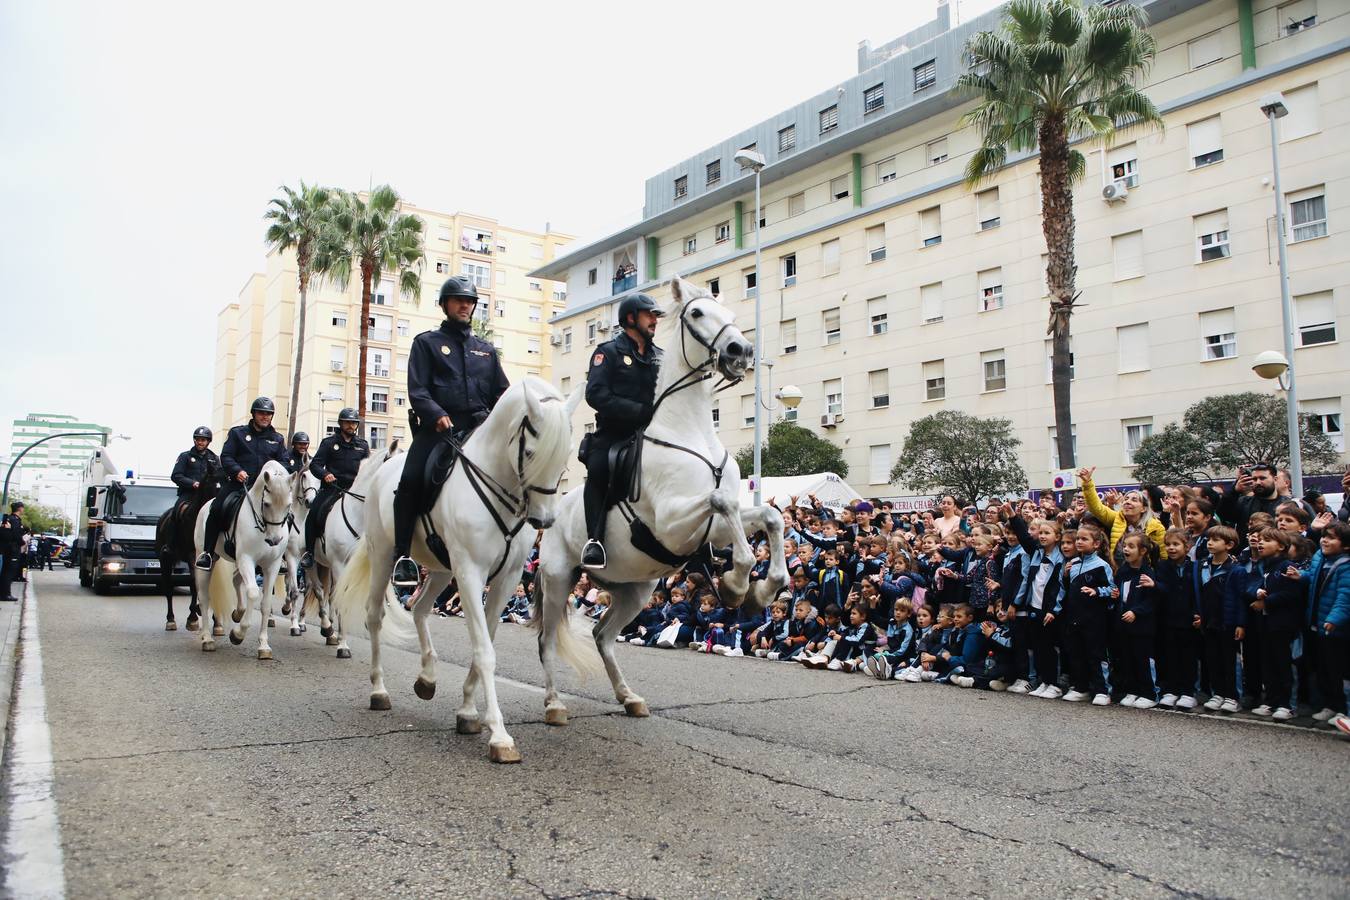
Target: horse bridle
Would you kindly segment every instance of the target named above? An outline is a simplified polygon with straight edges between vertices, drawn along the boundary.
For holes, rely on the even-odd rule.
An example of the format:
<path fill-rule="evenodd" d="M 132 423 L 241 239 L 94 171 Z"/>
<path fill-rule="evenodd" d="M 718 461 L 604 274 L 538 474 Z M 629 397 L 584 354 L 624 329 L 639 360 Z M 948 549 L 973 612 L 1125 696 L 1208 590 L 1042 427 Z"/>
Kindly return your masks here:
<path fill-rule="evenodd" d="M 275 527 L 290 526 L 294 524 L 294 514 L 289 510 L 290 503 L 286 504 L 286 514 L 283 519 L 273 522 L 260 515 L 254 505 L 249 491 L 245 489 L 244 494 L 245 500 L 253 516 L 255 528 L 261 533 L 265 534 L 267 526 Z M 268 487 L 264 486 L 263 491 L 267 491 Z"/>
<path fill-rule="evenodd" d="M 653 415 L 666 398 L 680 391 L 712 378 L 713 374 L 709 369 L 714 365 L 719 355 L 715 345 L 729 327 L 733 327 L 734 321 L 727 321 L 711 339 L 705 339 L 693 327 L 687 316 L 693 302 L 689 301 L 681 310 L 679 317 L 681 326 L 680 341 L 681 355 L 690 371 L 666 388 L 653 404 Z M 686 336 L 692 336 L 694 340 L 708 351 L 708 355 L 699 365 L 694 365 L 688 358 Z M 714 393 L 719 393 L 739 383 L 743 378 L 730 379 L 722 375 L 720 384 L 714 389 Z"/>

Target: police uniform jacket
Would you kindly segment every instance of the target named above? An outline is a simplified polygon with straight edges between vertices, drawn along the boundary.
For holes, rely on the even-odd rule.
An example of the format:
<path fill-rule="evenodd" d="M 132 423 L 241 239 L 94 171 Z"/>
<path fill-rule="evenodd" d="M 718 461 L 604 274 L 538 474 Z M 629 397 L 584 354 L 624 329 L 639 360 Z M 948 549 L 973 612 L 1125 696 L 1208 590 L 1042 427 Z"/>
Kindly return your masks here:
<path fill-rule="evenodd" d="M 367 441 L 358 435 L 347 441 L 340 433 L 327 436 L 321 442 L 310 464 L 310 472 L 322 481 L 329 473 L 335 477 L 335 484 L 344 489 L 350 489 L 362 462 L 369 456 L 370 451 Z"/>
<path fill-rule="evenodd" d="M 208 467 L 218 473 L 220 469 L 220 460 L 214 451 L 209 448 L 199 451 L 194 447 L 179 454 L 170 478 L 178 487 L 178 495 L 182 497 L 192 493 L 194 483 L 203 481 L 207 477 Z"/>
<path fill-rule="evenodd" d="M 455 429 L 471 428 L 492 409 L 509 385 L 494 345 L 471 334 L 469 326 L 445 320 L 437 330 L 423 332 L 414 339 L 408 363 L 408 393 L 416 420 L 414 428 L 428 431 L 441 416 L 449 416 Z"/>
<path fill-rule="evenodd" d="M 280 460 L 290 473 L 294 474 L 306 469 L 310 462 L 310 455 L 307 453 L 303 455 L 292 449 L 287 449 L 281 457 Z"/>
<path fill-rule="evenodd" d="M 626 332 L 613 339 L 599 345 L 593 354 L 587 378 L 586 401 L 596 412 L 596 431 L 617 439 L 630 436 L 649 422 L 654 410 L 656 384 L 662 350 L 650 344 L 647 355 L 641 355 L 631 337 Z"/>
<path fill-rule="evenodd" d="M 247 472 L 251 480 L 257 477 L 266 462 L 272 459 L 285 464 L 283 458 L 287 451 L 282 437 L 271 425 L 260 431 L 255 429 L 250 422 L 231 428 L 220 456 L 221 463 L 226 475 L 226 484 L 229 490 L 243 489 L 236 480 L 239 472 Z"/>

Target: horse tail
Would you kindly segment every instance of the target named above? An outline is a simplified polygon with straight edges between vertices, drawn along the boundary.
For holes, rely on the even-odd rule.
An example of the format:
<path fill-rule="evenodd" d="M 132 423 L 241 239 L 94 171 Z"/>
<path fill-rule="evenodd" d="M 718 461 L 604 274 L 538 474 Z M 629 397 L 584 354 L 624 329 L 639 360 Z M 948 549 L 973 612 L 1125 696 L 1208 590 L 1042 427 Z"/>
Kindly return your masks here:
<path fill-rule="evenodd" d="M 356 543 L 342 576 L 334 587 L 330 602 L 342 620 L 344 632 L 354 631 L 357 623 L 364 629 L 366 620 L 367 604 L 371 589 L 371 560 L 367 538 L 363 535 Z M 387 589 L 381 594 L 384 613 L 381 628 L 388 631 L 388 636 L 394 641 L 409 642 L 417 637 L 413 615 L 399 603 L 387 601 Z"/>
<path fill-rule="evenodd" d="M 212 569 L 208 587 L 207 604 L 217 623 L 223 624 L 229 620 L 236 604 L 236 594 L 233 577 L 236 569 L 233 563 L 223 559 L 218 559 Z M 211 623 L 204 618 L 203 627 L 209 627 Z"/>
<path fill-rule="evenodd" d="M 562 617 L 554 629 L 555 648 L 558 656 L 584 679 L 597 675 L 604 671 L 604 663 L 593 641 L 582 638 L 573 630 L 571 604 L 564 599 L 562 603 L 556 605 L 557 613 L 551 610 L 545 587 L 547 583 L 541 564 L 535 574 L 541 590 L 529 622 L 529 627 L 544 631 L 544 615 L 558 614 Z"/>

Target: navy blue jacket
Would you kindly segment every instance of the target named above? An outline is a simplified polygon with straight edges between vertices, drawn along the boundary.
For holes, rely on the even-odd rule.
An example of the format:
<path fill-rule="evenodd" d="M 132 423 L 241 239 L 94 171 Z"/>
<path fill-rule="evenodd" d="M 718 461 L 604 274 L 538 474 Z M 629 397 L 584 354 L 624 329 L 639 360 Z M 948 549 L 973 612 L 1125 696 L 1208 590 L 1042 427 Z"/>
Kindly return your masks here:
<path fill-rule="evenodd" d="M 228 491 L 241 490 L 245 487 L 236 480 L 239 472 L 248 472 L 250 483 L 257 478 L 265 463 L 272 460 L 281 462 L 286 450 L 284 441 L 279 433 L 270 425 L 261 431 L 254 429 L 251 422 L 231 427 L 219 458 L 226 475 L 224 488 Z"/>
<path fill-rule="evenodd" d="M 587 376 L 585 398 L 596 414 L 596 431 L 617 438 L 627 437 L 646 425 L 652 416 L 655 400 L 655 389 L 662 350 L 649 343 L 646 355 L 641 354 L 627 333 L 622 331 L 617 337 L 596 347 Z"/>
<path fill-rule="evenodd" d="M 1062 582 L 1061 575 L 1064 563 L 1063 555 L 1057 546 L 1047 553 L 1031 535 L 1025 521 L 1019 516 L 1014 516 L 1010 521 L 1021 545 L 1028 558 L 1024 571 L 1021 590 L 1016 602 L 1019 613 L 1025 612 L 1029 617 L 1036 618 L 1049 612 L 1057 616 L 1062 612 L 1061 596 Z M 1040 614 L 1032 605 L 1036 575 L 1043 566 L 1049 569 L 1049 578 L 1045 584 Z"/>
<path fill-rule="evenodd" d="M 310 472 L 321 480 L 330 473 L 335 476 L 335 484 L 344 489 L 350 489 L 362 463 L 370 454 L 369 444 L 362 438 L 356 435 L 349 441 L 339 433 L 327 436 L 322 440 L 309 465 Z"/>
<path fill-rule="evenodd" d="M 1064 570 L 1063 612 L 1070 624 L 1082 624 L 1092 622 L 1105 622 L 1108 615 L 1116 607 L 1110 595 L 1115 587 L 1110 565 L 1096 553 L 1069 561 Z M 1083 593 L 1083 587 L 1091 588 L 1094 594 L 1088 595 Z"/>
<path fill-rule="evenodd" d="M 1198 607 L 1204 630 L 1223 631 L 1244 626 L 1246 622 L 1247 606 L 1245 599 L 1246 574 L 1231 557 L 1220 565 L 1214 565 L 1210 559 L 1200 565 L 1200 572 L 1197 577 L 1201 584 L 1198 597 Z"/>
<path fill-rule="evenodd" d="M 1153 576 L 1159 587 L 1160 618 L 1165 627 L 1173 629 L 1191 629 L 1198 610 L 1193 573 L 1196 563 L 1188 558 L 1161 560 Z"/>
<path fill-rule="evenodd" d="M 194 483 L 203 481 L 207 476 L 208 469 L 219 474 L 221 468 L 219 458 L 215 452 L 208 448 L 200 452 L 194 447 L 179 454 L 171 475 L 171 480 L 178 486 L 178 497 L 186 497 L 194 492 Z"/>
<path fill-rule="evenodd" d="M 908 620 L 900 624 L 895 623 L 893 619 L 886 627 L 886 652 L 897 656 L 902 660 L 909 660 L 915 655 L 917 645 L 915 626 Z"/>
<path fill-rule="evenodd" d="M 948 646 L 953 668 L 959 667 L 969 674 L 974 674 L 982 671 L 986 648 L 986 640 L 979 626 L 973 622 L 961 629 L 952 628 Z"/>
<path fill-rule="evenodd" d="M 799 620 L 794 616 L 789 621 L 787 642 L 794 648 L 818 641 L 824 632 L 823 619 L 816 617 L 809 617 L 804 620 Z"/>
<path fill-rule="evenodd" d="M 1119 626 L 1128 634 L 1143 635 L 1156 633 L 1156 617 L 1159 596 L 1161 592 L 1159 577 L 1147 565 L 1140 569 L 1135 569 L 1127 565 L 1117 570 L 1116 580 L 1120 593 L 1118 611 L 1122 617 L 1127 612 L 1135 613 L 1135 619 L 1133 623 L 1120 622 Z M 1147 575 L 1155 582 L 1155 587 L 1141 587 L 1138 583 L 1139 577 Z"/>
<path fill-rule="evenodd" d="M 468 326 L 445 320 L 437 330 L 423 332 L 413 340 L 408 363 L 408 396 L 417 420 L 416 427 L 419 432 L 429 432 L 438 418 L 449 416 L 456 430 L 471 429 L 489 413 L 509 385 L 495 347 L 491 343 L 474 336 Z"/>
<path fill-rule="evenodd" d="M 1296 634 L 1302 629 L 1305 617 L 1307 567 L 1283 558 L 1268 562 L 1258 561 L 1249 585 L 1249 600 L 1255 600 L 1256 589 L 1263 588 L 1266 592 L 1262 614 L 1266 629 L 1286 635 Z M 1290 566 L 1304 570 L 1304 579 L 1292 579 L 1285 576 L 1285 572 Z"/>

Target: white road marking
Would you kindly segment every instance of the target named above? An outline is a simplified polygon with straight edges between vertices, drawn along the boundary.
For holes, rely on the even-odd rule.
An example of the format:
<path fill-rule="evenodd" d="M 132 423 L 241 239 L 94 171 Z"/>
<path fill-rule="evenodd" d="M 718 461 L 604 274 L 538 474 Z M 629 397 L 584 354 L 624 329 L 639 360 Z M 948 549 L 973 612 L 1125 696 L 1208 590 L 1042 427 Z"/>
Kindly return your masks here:
<path fill-rule="evenodd" d="M 36 593 L 31 578 L 25 594 L 12 720 L 11 743 L 5 789 L 10 803 L 9 818 L 2 843 L 6 865 L 5 894 L 22 898 L 64 898 L 65 890 L 63 852 L 54 791 L 52 745 L 46 710 Z"/>

